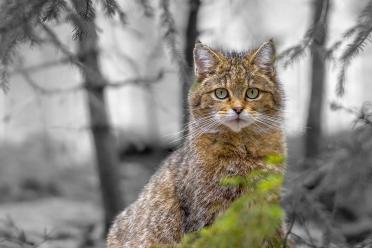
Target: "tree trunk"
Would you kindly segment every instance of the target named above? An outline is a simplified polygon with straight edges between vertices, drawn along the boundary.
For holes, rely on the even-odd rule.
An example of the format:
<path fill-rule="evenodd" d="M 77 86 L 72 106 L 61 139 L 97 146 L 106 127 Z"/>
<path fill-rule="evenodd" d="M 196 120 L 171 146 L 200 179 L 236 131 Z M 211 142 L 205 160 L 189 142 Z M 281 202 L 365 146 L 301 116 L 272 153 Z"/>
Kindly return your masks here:
<path fill-rule="evenodd" d="M 81 64 L 81 68 L 87 91 L 87 103 L 89 111 L 90 121 L 96 156 L 96 162 L 101 191 L 104 215 L 104 225 L 106 234 L 111 223 L 114 218 L 124 206 L 123 196 L 120 189 L 120 182 L 118 166 L 119 164 L 118 153 L 109 120 L 104 92 L 107 82 L 102 74 L 100 70 L 98 59 L 98 52 L 97 45 L 98 39 L 94 22 L 92 19 L 91 21 L 84 21 L 84 32 L 81 36 L 78 43 L 78 57 Z M 75 0 L 74 2 L 77 12 L 85 7 L 85 1 Z M 81 21 L 76 25 L 82 25 Z"/>
<path fill-rule="evenodd" d="M 305 157 L 308 159 L 314 159 L 319 153 L 321 144 L 322 130 L 321 126 L 322 124 L 322 111 L 325 86 L 325 62 L 324 55 L 327 32 L 327 23 L 329 8 L 329 0 L 313 0 L 313 27 L 315 27 L 314 40 L 311 47 L 312 55 L 312 70 L 311 75 L 310 98 L 307 121 L 305 139 Z"/>
<path fill-rule="evenodd" d="M 186 67 L 185 71 L 187 75 L 182 83 L 182 114 L 183 112 L 182 127 L 185 133 L 187 132 L 186 127 L 188 120 L 188 93 L 190 86 L 192 82 L 189 81 L 193 78 L 193 49 L 198 36 L 197 24 L 198 22 L 198 13 L 200 8 L 201 2 L 200 0 L 190 0 L 189 2 L 190 4 L 188 22 L 186 32 L 186 39 L 185 48 L 184 52 L 186 61 Z"/>

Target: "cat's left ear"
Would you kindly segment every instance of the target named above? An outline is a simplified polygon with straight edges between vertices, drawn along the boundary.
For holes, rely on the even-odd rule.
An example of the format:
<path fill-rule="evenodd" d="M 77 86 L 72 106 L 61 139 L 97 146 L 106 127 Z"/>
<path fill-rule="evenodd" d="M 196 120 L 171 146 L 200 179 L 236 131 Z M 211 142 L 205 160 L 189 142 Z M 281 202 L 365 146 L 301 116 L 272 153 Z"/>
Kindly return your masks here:
<path fill-rule="evenodd" d="M 274 65 L 275 63 L 275 59 L 276 55 L 274 43 L 272 39 L 270 39 L 262 44 L 250 57 L 249 60 L 250 64 L 254 64 L 260 68 L 261 70 L 270 75 L 273 75 L 275 71 Z"/>

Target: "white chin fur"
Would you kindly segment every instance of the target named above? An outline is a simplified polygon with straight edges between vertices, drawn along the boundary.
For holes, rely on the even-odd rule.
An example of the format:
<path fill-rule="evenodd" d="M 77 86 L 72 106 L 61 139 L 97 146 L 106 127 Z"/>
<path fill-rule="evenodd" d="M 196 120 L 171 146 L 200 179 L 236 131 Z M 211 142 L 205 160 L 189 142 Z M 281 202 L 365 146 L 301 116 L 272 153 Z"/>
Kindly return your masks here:
<path fill-rule="evenodd" d="M 233 120 L 235 121 L 231 121 L 224 123 L 224 125 L 231 129 L 234 132 L 239 132 L 244 128 L 250 125 L 250 123 L 246 121 L 240 120 Z"/>

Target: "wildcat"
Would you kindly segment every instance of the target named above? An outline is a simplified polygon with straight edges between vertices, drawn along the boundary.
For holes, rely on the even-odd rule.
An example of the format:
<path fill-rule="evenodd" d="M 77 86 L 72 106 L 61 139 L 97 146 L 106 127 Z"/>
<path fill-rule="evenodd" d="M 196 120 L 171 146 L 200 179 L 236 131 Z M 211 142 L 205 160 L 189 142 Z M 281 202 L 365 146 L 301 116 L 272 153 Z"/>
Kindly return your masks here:
<path fill-rule="evenodd" d="M 139 247 L 151 247 L 161 244 L 177 244 L 184 234 L 198 230 L 213 223 L 216 217 L 226 209 L 232 201 L 245 192 L 239 187 L 225 187 L 221 185 L 221 179 L 227 176 L 247 176 L 254 168 L 266 168 L 265 157 L 272 154 L 280 154 L 285 156 L 286 150 L 283 133 L 281 126 L 283 102 L 283 92 L 277 77 L 274 63 L 275 57 L 275 49 L 272 39 L 253 50 L 246 52 L 227 52 L 209 47 L 201 43 L 196 43 L 194 50 L 194 58 L 196 81 L 192 86 L 188 96 L 190 112 L 189 134 L 184 144 L 164 161 L 161 167 L 152 177 L 140 195 L 139 199 L 117 216 L 108 235 L 108 248 Z M 280 166 L 279 170 L 284 173 L 284 166 Z"/>

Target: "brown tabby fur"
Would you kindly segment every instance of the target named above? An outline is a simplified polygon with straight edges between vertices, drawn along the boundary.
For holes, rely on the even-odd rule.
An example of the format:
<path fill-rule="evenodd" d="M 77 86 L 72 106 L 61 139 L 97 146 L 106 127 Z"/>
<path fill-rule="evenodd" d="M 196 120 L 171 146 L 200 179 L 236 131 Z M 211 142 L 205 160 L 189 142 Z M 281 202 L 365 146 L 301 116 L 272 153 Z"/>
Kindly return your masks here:
<path fill-rule="evenodd" d="M 286 150 L 282 129 L 278 126 L 262 125 L 258 123 L 252 124 L 238 131 L 232 131 L 229 127 L 220 124 L 206 131 L 198 121 L 209 114 L 218 112 L 221 116 L 238 105 L 253 116 L 259 113 L 264 113 L 273 118 L 281 120 L 282 101 L 283 96 L 281 87 L 277 80 L 274 65 L 275 51 L 272 41 L 267 41 L 260 47 L 249 52 L 241 53 L 224 53 L 218 50 L 214 50 L 200 43 L 196 44 L 194 54 L 197 80 L 192 87 L 189 94 L 190 119 L 189 135 L 184 145 L 166 159 L 159 170 L 152 177 L 137 200 L 120 214 L 113 223 L 107 239 L 108 248 L 139 247 L 152 247 L 159 244 L 175 244 L 179 242 L 184 234 L 198 230 L 212 223 L 218 215 L 226 209 L 232 201 L 245 192 L 240 188 L 225 187 L 221 185 L 221 179 L 227 176 L 238 175 L 244 176 L 249 174 L 252 169 L 268 167 L 265 163 L 265 157 L 274 154 L 281 154 L 285 156 Z M 254 87 L 261 90 L 261 97 L 257 100 L 247 100 L 244 93 L 248 87 Z M 219 100 L 212 96 L 215 88 L 227 88 L 231 94 L 227 100 Z M 284 166 L 278 169 L 284 172 Z"/>

